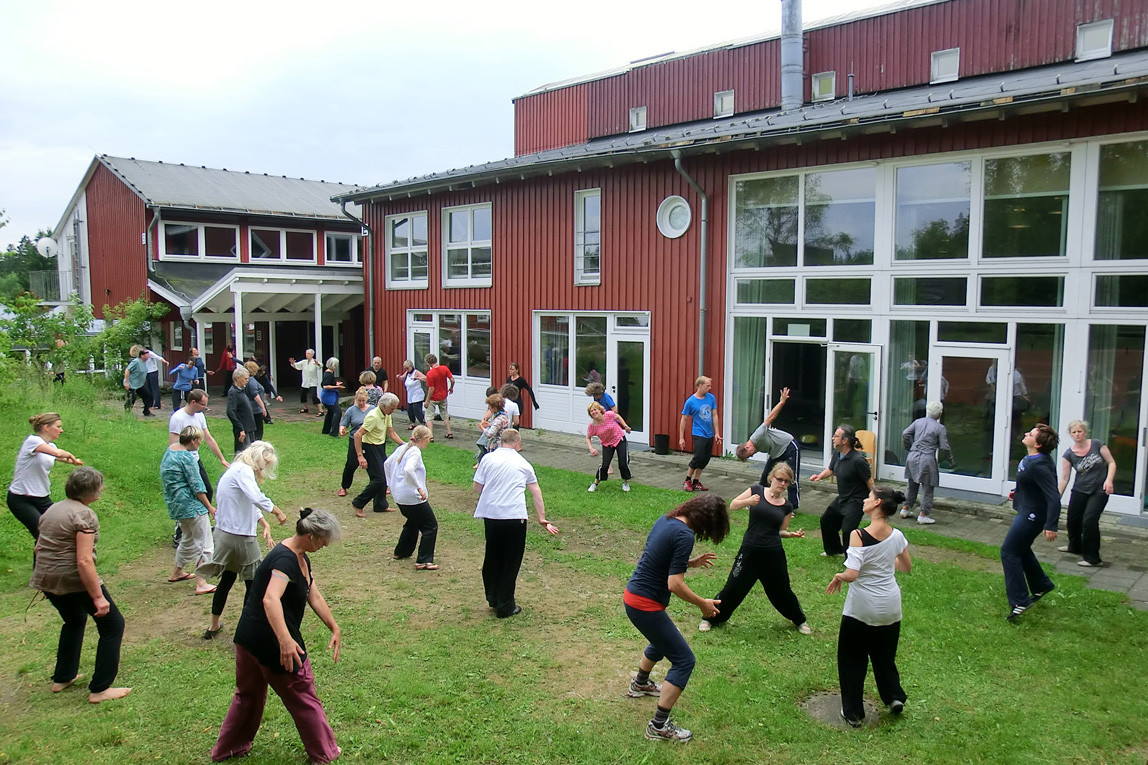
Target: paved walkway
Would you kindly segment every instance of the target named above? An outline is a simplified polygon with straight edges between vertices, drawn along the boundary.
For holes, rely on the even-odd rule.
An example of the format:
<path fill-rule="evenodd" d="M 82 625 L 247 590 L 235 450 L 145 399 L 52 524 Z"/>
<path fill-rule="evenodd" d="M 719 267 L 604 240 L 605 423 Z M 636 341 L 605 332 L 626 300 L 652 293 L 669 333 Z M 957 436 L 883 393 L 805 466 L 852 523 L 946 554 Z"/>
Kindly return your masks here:
<path fill-rule="evenodd" d="M 1103 567 L 1088 570 L 1077 565 L 1078 556 L 1055 552 L 1055 547 L 1065 543 L 1064 514 L 1061 521 L 1061 532 L 1055 545 L 1038 542 L 1035 548 L 1041 561 L 1054 565 L 1058 573 L 1087 577 L 1091 587 L 1125 593 L 1134 607 L 1148 611 L 1148 528 L 1125 525 L 1117 515 L 1106 513 L 1101 521 Z M 1008 502 L 991 504 L 943 496 L 944 490 L 938 490 L 935 506 L 936 523 L 927 528 L 929 532 L 998 546 L 1003 539 L 1014 515 Z M 534 464 L 584 472 L 589 482 L 600 461 L 586 450 L 584 437 L 548 431 L 526 430 L 523 435 L 523 454 Z M 663 457 L 643 448 L 631 448 L 631 466 L 635 483 L 670 489 L 680 489 L 689 455 L 675 452 Z M 756 462 L 745 464 L 729 458 L 713 460 L 702 476 L 710 490 L 728 499 L 738 494 L 759 477 L 762 465 Z M 808 481 L 809 470 L 804 470 L 801 482 L 802 510 L 817 515 L 831 500 L 831 490 Z M 436 424 L 436 441 L 471 451 L 478 434 L 475 421 L 455 419 L 452 423 L 456 439 L 452 442 L 446 441 L 441 423 Z M 284 403 L 276 404 L 272 413 L 275 419 L 287 422 L 312 421 L 318 433 L 322 421 L 313 414 L 300 415 L 296 397 L 285 397 Z M 406 416 L 400 412 L 395 415 L 396 430 L 406 438 Z M 902 525 L 913 522 L 897 518 L 896 522 Z M 214 413 L 222 414 L 222 410 L 213 406 Z"/>

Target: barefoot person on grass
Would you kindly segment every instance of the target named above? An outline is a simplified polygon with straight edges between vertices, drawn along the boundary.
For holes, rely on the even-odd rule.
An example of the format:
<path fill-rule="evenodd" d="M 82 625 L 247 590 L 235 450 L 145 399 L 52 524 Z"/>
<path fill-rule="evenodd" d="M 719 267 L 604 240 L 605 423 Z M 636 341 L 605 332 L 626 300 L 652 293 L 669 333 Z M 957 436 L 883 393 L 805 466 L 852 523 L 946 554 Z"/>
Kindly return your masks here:
<path fill-rule="evenodd" d="M 176 521 L 181 532 L 175 555 L 174 569 L 168 581 L 172 583 L 196 578 L 195 594 L 199 595 L 212 593 L 217 589 L 195 574 L 183 572 L 185 567 L 192 564 L 198 566 L 209 558 L 213 549 L 210 518 L 214 518 L 216 510 L 207 496 L 208 489 L 201 476 L 197 452 L 203 441 L 203 432 L 194 426 L 187 426 L 180 432 L 177 442 L 170 445 L 161 460 L 160 473 L 164 497 L 170 518 Z"/>
<path fill-rule="evenodd" d="M 640 659 L 636 677 L 631 680 L 627 695 L 632 697 L 655 696 L 659 699 L 654 717 L 647 725 L 645 737 L 652 740 L 689 741 L 692 735 L 691 731 L 681 728 L 669 719 L 669 714 L 686 686 L 695 664 L 694 654 L 666 611 L 672 593 L 698 607 L 704 619 L 712 619 L 719 613 L 717 600 L 700 598 L 686 584 L 684 578 L 687 568 L 711 567 L 716 556 L 711 552 L 690 558 L 696 538 L 719 544 L 729 532 L 730 522 L 725 502 L 715 494 L 695 497 L 658 519 L 651 530 L 640 560 L 624 591 L 623 599 L 628 619 L 649 642 Z M 671 667 L 661 685 L 651 680 L 650 673 L 662 658 L 669 658 Z"/>
<path fill-rule="evenodd" d="M 62 691 L 79 679 L 78 668 L 88 615 L 94 618 L 99 634 L 95 667 L 89 687 L 89 702 L 94 703 L 125 697 L 131 688 L 112 687 L 118 672 L 124 620 L 96 571 L 95 564 L 95 547 L 99 537 L 99 521 L 91 506 L 100 497 L 104 484 L 102 473 L 90 467 L 77 467 L 68 477 L 65 488 L 66 499 L 51 506 L 40 519 L 34 570 L 30 586 L 41 591 L 63 618 L 51 691 L 55 693 Z"/>

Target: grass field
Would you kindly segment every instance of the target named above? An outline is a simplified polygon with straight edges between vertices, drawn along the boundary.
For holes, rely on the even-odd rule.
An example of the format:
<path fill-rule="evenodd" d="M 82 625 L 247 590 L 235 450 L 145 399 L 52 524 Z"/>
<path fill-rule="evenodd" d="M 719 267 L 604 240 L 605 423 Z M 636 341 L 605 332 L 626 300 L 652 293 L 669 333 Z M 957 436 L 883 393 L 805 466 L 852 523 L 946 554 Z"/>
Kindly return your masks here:
<path fill-rule="evenodd" d="M 908 529 L 915 570 L 901 579 L 905 613 L 898 662 L 909 698 L 904 717 L 861 730 L 839 730 L 813 720 L 798 706 L 813 694 L 836 691 L 836 634 L 843 598 L 823 593 L 839 563 L 819 557 L 816 538 L 786 541 L 791 577 L 815 634 L 803 638 L 756 591 L 723 629 L 699 635 L 697 609 L 675 600 L 669 611 L 697 653 L 698 666 L 673 716 L 695 736 L 682 746 L 642 738 L 655 701 L 622 696 L 644 642 L 624 616 L 619 597 L 653 521 L 687 495 L 637 485 L 631 494 L 586 493 L 584 475 L 539 467 L 549 517 L 563 532 L 553 539 L 532 524 L 519 586 L 520 617 L 497 621 L 484 603 L 480 578 L 482 526 L 472 518 L 471 452 L 433 443 L 426 456 L 432 503 L 440 522 L 437 572 L 416 572 L 411 563 L 390 560 L 402 517 L 393 512 L 356 520 L 347 501 L 335 496 L 346 443 L 319 435 L 317 422 L 269 426 L 266 435 L 283 455 L 279 478 L 263 487 L 286 510 L 306 504 L 334 510 L 344 525 L 344 542 L 313 555 L 315 573 L 343 630 L 343 657 L 334 665 L 325 649 L 328 632 L 312 614 L 302 624 L 322 698 L 347 762 L 442 763 L 884 763 L 1144 763 L 1148 754 L 1148 615 L 1125 606 L 1119 594 L 1085 589 L 1083 578 L 1053 575 L 1058 589 L 1013 626 L 1003 620 L 1005 600 L 996 549 Z M 135 688 L 127 699 L 91 707 L 84 688 L 48 693 L 60 620 L 52 607 L 28 589 L 32 539 L 9 512 L 0 516 L 0 670 L 7 681 L 0 697 L 0 762 L 205 763 L 233 691 L 231 640 L 203 641 L 210 598 L 193 597 L 191 583 L 168 584 L 171 528 L 159 489 L 158 462 L 166 443 L 166 415 L 142 422 L 103 402 L 95 391 L 69 381 L 66 392 L 21 383 L 1 393 L 0 468 L 8 476 L 29 415 L 49 409 L 63 414 L 65 430 L 59 444 L 105 473 L 108 490 L 94 507 L 101 519 L 98 569 L 128 622 L 119 683 Z M 299 737 L 280 702 L 272 696 L 249 763 L 305 762 Z M 689 574 L 690 587 L 711 598 L 721 588 L 744 529 L 744 516 L 736 516 L 734 532 L 717 548 L 717 567 Z M 96 631 L 91 625 L 80 672 L 91 673 Z M 223 618 L 228 635 L 239 614 L 239 598 L 234 596 Z M 53 469 L 53 496 L 60 499 L 67 465 Z M 218 478 L 221 466 L 204 450 L 208 472 Z M 802 516 L 792 526 L 815 530 L 816 518 Z"/>

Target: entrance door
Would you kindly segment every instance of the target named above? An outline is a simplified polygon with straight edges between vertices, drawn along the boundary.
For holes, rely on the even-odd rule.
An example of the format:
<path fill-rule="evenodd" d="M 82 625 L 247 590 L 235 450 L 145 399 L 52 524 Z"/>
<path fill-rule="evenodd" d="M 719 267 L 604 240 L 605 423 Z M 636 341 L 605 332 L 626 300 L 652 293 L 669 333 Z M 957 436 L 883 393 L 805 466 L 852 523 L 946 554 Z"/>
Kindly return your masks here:
<path fill-rule="evenodd" d="M 609 338 L 607 363 L 606 388 L 617 404 L 619 413 L 633 431 L 628 438 L 635 443 L 648 443 L 648 371 L 649 363 L 648 336 L 631 336 L 612 333 Z"/>
<path fill-rule="evenodd" d="M 826 411 L 832 412 L 832 418 L 826 425 L 825 437 L 827 443 L 833 431 L 841 424 L 850 424 L 859 431 L 869 431 L 875 434 L 872 457 L 875 475 L 877 465 L 881 462 L 875 445 L 881 442 L 877 432 L 880 396 L 881 358 L 882 347 L 869 344 L 858 344 L 830 343 L 829 348 L 832 377 L 832 385 L 827 387 Z"/>
<path fill-rule="evenodd" d="M 941 401 L 944 407 L 941 421 L 946 427 L 953 457 L 951 464 L 941 461 L 941 486 L 1002 495 L 1007 473 L 1011 430 L 1012 368 L 1009 351 L 1004 348 L 948 348 L 933 346 L 927 381 L 927 397 L 929 401 Z"/>

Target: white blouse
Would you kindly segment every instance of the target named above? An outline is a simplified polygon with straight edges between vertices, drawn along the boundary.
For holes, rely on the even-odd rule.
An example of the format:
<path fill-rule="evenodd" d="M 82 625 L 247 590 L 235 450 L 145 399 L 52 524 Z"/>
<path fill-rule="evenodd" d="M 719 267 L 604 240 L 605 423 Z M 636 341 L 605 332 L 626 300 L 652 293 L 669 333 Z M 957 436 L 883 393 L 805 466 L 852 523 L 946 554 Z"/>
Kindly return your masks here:
<path fill-rule="evenodd" d="M 32 434 L 25 439 L 16 458 L 13 480 L 8 489 L 13 494 L 24 496 L 45 497 L 50 496 L 50 487 L 49 472 L 56 460 L 52 455 L 36 451 L 38 446 L 48 443 L 38 435 Z"/>
<path fill-rule="evenodd" d="M 259 488 L 253 468 L 241 462 L 237 461 L 232 463 L 219 480 L 215 498 L 217 511 L 215 528 L 239 536 L 255 536 L 262 512 L 271 512 L 275 504 Z"/>

